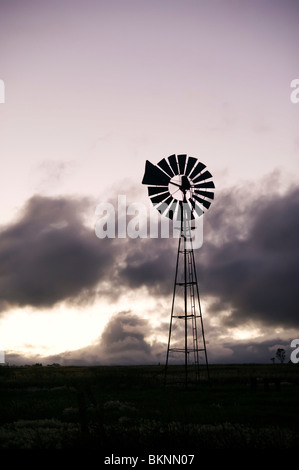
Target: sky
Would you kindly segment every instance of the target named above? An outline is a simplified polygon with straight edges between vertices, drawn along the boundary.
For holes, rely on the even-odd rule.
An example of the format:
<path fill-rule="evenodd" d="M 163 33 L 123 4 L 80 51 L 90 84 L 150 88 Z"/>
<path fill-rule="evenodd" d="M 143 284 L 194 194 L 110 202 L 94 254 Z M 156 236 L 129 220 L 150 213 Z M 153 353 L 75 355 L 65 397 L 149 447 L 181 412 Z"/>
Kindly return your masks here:
<path fill-rule="evenodd" d="M 5 100 L 0 105 L 0 344 L 7 363 L 114 364 L 156 364 L 165 362 L 176 256 L 177 240 L 164 238 L 98 238 L 95 232 L 98 205 L 108 202 L 114 206 L 117 223 L 119 211 L 117 203 L 120 194 L 129 204 L 144 203 L 149 215 L 151 204 L 142 181 L 146 159 L 155 164 L 171 154 L 186 154 L 202 161 L 213 176 L 216 198 L 204 217 L 204 238 L 202 247 L 195 253 L 208 356 L 210 363 L 270 362 L 278 347 L 286 348 L 289 358 L 291 340 L 299 337 L 299 246 L 299 104 L 291 100 L 291 82 L 299 77 L 298 49 L 299 37 L 299 2 L 295 0 L 40 0 L 0 0 L 0 79 L 5 86 Z"/>

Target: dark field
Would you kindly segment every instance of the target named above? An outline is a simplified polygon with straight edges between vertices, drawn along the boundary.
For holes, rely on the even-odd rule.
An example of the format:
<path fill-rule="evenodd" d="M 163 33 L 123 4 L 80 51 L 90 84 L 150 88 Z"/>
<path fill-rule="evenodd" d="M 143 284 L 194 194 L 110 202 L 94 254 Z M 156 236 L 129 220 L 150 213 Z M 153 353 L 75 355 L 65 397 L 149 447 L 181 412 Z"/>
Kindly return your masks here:
<path fill-rule="evenodd" d="M 182 453 L 197 454 L 206 450 L 278 450 L 295 450 L 299 444 L 299 366 L 292 364 L 271 365 L 256 365 L 210 366 L 210 385 L 203 379 L 198 387 L 190 386 L 187 390 L 182 386 L 163 386 L 163 367 L 155 366 L 121 367 L 61 367 L 57 366 L 0 367 L 0 449 L 95 449 L 101 455 L 144 455 L 158 453 Z M 170 370 L 175 375 L 179 368 L 174 367 Z"/>

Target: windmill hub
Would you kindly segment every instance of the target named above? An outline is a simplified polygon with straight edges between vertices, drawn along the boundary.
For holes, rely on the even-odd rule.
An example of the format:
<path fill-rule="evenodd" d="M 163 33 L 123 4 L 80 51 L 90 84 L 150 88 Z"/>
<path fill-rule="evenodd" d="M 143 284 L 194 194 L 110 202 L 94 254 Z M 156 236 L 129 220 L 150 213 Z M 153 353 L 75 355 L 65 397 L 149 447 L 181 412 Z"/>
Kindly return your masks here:
<path fill-rule="evenodd" d="M 169 192 L 174 199 L 178 201 L 182 201 L 186 198 L 184 197 L 185 195 L 187 199 L 190 199 L 191 195 L 190 191 L 191 189 L 191 185 L 189 179 L 184 175 L 176 175 L 171 178 L 168 187 Z"/>

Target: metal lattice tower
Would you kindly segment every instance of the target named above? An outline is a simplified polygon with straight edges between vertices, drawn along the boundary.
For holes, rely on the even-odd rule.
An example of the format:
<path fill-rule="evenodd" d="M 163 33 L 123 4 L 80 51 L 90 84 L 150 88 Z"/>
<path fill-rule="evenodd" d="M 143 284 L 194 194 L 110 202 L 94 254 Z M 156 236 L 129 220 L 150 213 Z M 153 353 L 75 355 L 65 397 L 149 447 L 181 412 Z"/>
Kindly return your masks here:
<path fill-rule="evenodd" d="M 165 383 L 167 382 L 168 366 L 171 359 L 181 362 L 183 357 L 184 365 L 183 377 L 182 380 L 186 386 L 190 383 L 196 383 L 200 381 L 201 369 L 200 365 L 205 364 L 206 379 L 209 379 L 209 373 L 207 353 L 200 299 L 194 253 L 192 242 L 192 228 L 187 217 L 181 222 L 181 231 L 178 246 L 175 275 L 168 341 L 165 371 Z M 181 380 L 178 375 L 177 380 Z"/>
<path fill-rule="evenodd" d="M 160 161 L 156 166 L 147 161 L 142 183 L 148 185 L 148 193 L 152 202 L 159 212 L 172 220 L 180 221 L 180 232 L 177 256 L 168 342 L 165 372 L 165 382 L 166 384 L 170 375 L 169 371 L 171 363 L 180 365 L 175 373 L 179 381 L 178 371 L 183 371 L 183 381 L 186 387 L 189 383 L 198 382 L 200 378 L 203 364 L 207 379 L 209 379 L 208 361 L 201 308 L 194 253 L 192 241 L 192 232 L 195 228 L 192 224 L 194 220 L 203 216 L 203 208 L 209 209 L 211 203 L 208 199 L 214 199 L 214 193 L 209 190 L 215 188 L 214 183 L 210 180 L 212 176 L 210 172 L 205 170 L 206 166 L 193 157 L 185 155 L 173 155 Z"/>

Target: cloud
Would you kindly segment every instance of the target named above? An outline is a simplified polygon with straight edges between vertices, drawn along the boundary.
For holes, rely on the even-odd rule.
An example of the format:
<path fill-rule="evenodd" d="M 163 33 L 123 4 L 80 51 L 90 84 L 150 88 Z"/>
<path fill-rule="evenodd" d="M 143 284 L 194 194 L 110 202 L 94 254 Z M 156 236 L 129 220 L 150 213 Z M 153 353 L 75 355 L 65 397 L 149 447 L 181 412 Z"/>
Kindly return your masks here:
<path fill-rule="evenodd" d="M 238 228 L 231 229 L 230 225 L 236 224 L 234 217 L 234 194 L 225 200 L 225 206 L 230 203 L 232 214 L 226 220 L 216 213 L 216 224 L 211 213 L 211 224 L 217 227 L 223 234 L 224 243 L 214 242 L 206 242 L 204 249 L 204 261 L 201 271 L 200 279 L 203 294 L 213 296 L 216 300 L 214 307 L 215 312 L 221 309 L 231 311 L 225 322 L 227 326 L 239 325 L 252 320 L 263 324 L 293 327 L 299 325 L 298 307 L 299 303 L 298 283 L 299 279 L 299 188 L 294 188 L 283 195 L 270 195 L 259 200 L 252 197 L 248 200 L 243 212 L 244 224 L 248 219 L 245 237 L 240 235 L 243 231 L 242 226 L 238 232 Z"/>
<path fill-rule="evenodd" d="M 171 295 L 173 287 L 177 240 L 163 239 L 97 239 L 92 227 L 84 226 L 84 218 L 90 210 L 94 215 L 94 208 L 88 199 L 50 198 L 35 196 L 28 201 L 19 220 L 4 228 L 0 235 L 0 299 L 3 308 L 7 305 L 42 307 L 51 307 L 60 301 L 77 302 L 103 295 L 111 302 L 115 302 L 122 295 L 142 288 L 144 293 L 159 298 Z M 221 317 L 221 323 L 224 328 L 252 325 L 294 328 L 299 324 L 298 308 L 299 302 L 298 282 L 299 278 L 299 188 L 294 187 L 283 193 L 262 191 L 257 194 L 253 188 L 218 191 L 217 198 L 205 218 L 203 247 L 195 252 L 201 296 L 213 301 L 208 315 L 212 316 L 225 312 Z"/>
<path fill-rule="evenodd" d="M 27 203 L 19 219 L 15 223 L 3 228 L 0 237 L 0 300 L 3 306 L 16 305 L 21 306 L 30 305 L 36 307 L 49 307 L 62 300 L 89 296 L 99 280 L 107 275 L 113 254 L 103 248 L 91 229 L 85 226 L 82 221 L 84 213 L 88 210 L 89 204 L 88 199 L 54 198 L 34 196 Z"/>
<path fill-rule="evenodd" d="M 92 344 L 78 350 L 62 352 L 52 356 L 32 355 L 26 357 L 14 352 L 7 352 L 5 358 L 6 362 L 12 365 L 17 365 L 41 363 L 44 365 L 56 363 L 63 365 L 116 365 L 165 364 L 167 344 L 150 340 L 155 331 L 149 321 L 129 311 L 122 311 L 113 315 L 107 324 L 98 340 Z M 286 363 L 290 360 L 291 349 L 289 341 L 274 336 L 263 340 L 226 341 L 222 343 L 218 341 L 208 342 L 207 348 L 209 364 L 220 363 L 271 363 L 271 358 L 275 357 L 278 347 L 286 350 Z M 165 331 L 165 340 L 167 335 Z"/>
<path fill-rule="evenodd" d="M 38 193 L 43 192 L 49 188 L 55 188 L 62 184 L 63 179 L 70 173 L 74 171 L 75 165 L 74 161 L 59 161 L 47 159 L 38 164 L 30 177 L 34 181 L 32 181 L 35 188 Z"/>
<path fill-rule="evenodd" d="M 122 284 L 132 289 L 145 286 L 151 295 L 166 295 L 173 291 L 173 281 L 176 258 L 176 243 L 169 239 L 142 239 L 137 242 L 133 240 L 127 243 L 126 257 L 123 264 L 117 270 L 119 279 Z"/>
<path fill-rule="evenodd" d="M 211 311 L 212 316 L 224 311 L 229 315 L 223 316 L 223 326 L 231 327 L 255 323 L 262 325 L 293 328 L 299 325 L 298 307 L 299 303 L 299 292 L 298 288 L 299 276 L 299 187 L 293 187 L 284 193 L 271 190 L 271 181 L 268 177 L 258 192 L 258 185 L 247 188 L 242 187 L 219 192 L 213 206 L 205 216 L 204 229 L 204 246 L 195 252 L 201 295 L 214 301 Z M 116 270 L 119 283 L 131 289 L 136 289 L 145 285 L 151 295 L 171 295 L 172 290 L 176 258 L 176 240 L 162 239 L 129 240 L 126 245 L 124 261 Z M 272 186 L 278 187 L 277 174 L 273 174 Z"/>
<path fill-rule="evenodd" d="M 95 219 L 95 203 L 86 198 L 59 197 L 53 198 L 36 195 L 27 201 L 21 211 L 18 219 L 3 227 L 0 236 L 0 305 L 2 311 L 13 306 L 26 306 L 52 308 L 58 301 L 83 302 L 92 301 L 96 295 L 103 296 L 112 302 L 128 290 L 146 286 L 149 291 L 158 292 L 167 285 L 167 258 L 171 250 L 168 239 L 155 240 L 156 254 L 153 240 L 113 239 L 100 239 L 96 237 L 93 225 L 88 226 L 83 223 L 89 215 Z M 155 270 L 158 257 L 162 262 L 166 270 Z"/>
<path fill-rule="evenodd" d="M 253 341 L 248 341 L 229 342 L 222 345 L 224 349 L 230 353 L 221 358 L 220 355 L 215 359 L 217 363 L 257 363 L 271 363 L 271 358 L 275 358 L 277 349 L 282 347 L 286 352 L 285 362 L 289 362 L 291 353 L 290 342 L 277 338 L 273 338 L 261 342 Z"/>
<path fill-rule="evenodd" d="M 101 335 L 95 343 L 79 350 L 63 352 L 59 354 L 45 357 L 39 356 L 22 357 L 21 355 L 11 352 L 6 355 L 6 362 L 12 364 L 37 363 L 47 364 L 58 363 L 61 365 L 108 365 L 157 364 L 164 361 L 166 352 L 165 345 L 157 342 L 152 342 L 149 338 L 153 332 L 152 328 L 148 320 L 143 319 L 129 311 L 125 311 L 114 314 L 105 327 Z"/>
<path fill-rule="evenodd" d="M 100 349 L 101 353 L 100 360 L 115 364 L 146 363 L 157 363 L 157 346 L 151 345 L 148 338 L 153 331 L 149 321 L 142 318 L 129 312 L 121 312 L 112 317 L 106 326 L 100 338 Z"/>

